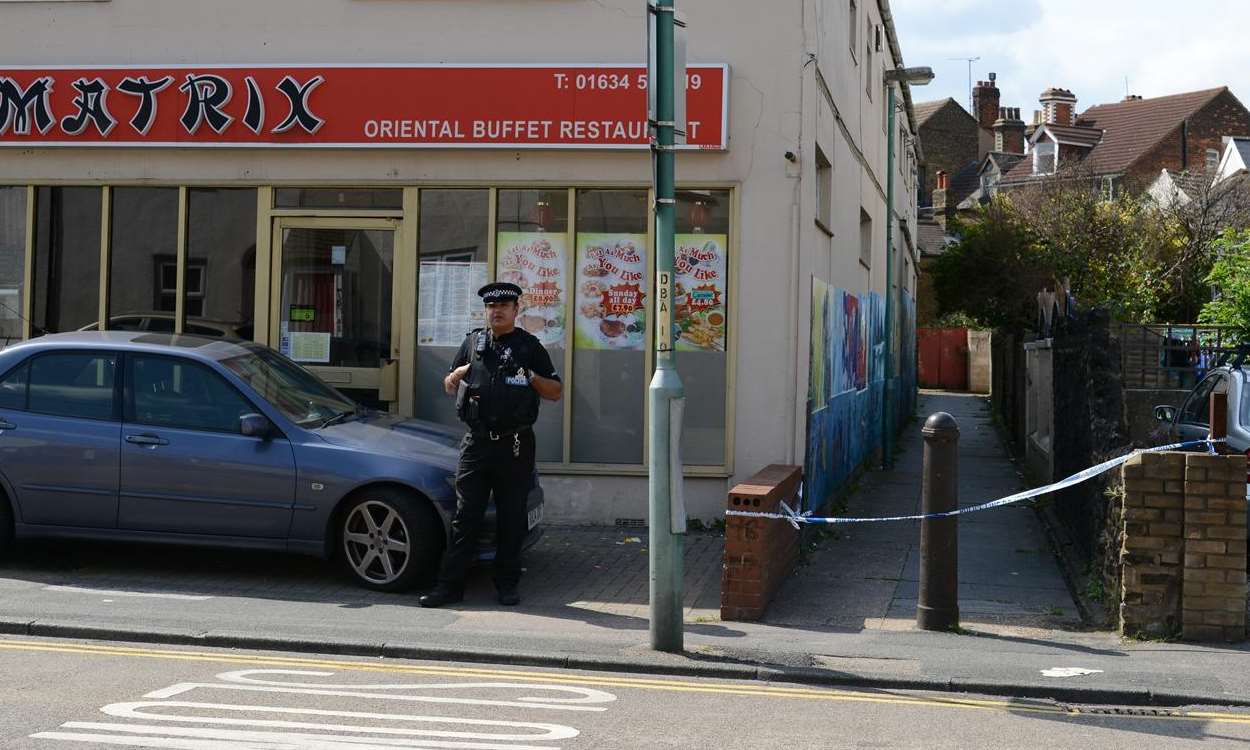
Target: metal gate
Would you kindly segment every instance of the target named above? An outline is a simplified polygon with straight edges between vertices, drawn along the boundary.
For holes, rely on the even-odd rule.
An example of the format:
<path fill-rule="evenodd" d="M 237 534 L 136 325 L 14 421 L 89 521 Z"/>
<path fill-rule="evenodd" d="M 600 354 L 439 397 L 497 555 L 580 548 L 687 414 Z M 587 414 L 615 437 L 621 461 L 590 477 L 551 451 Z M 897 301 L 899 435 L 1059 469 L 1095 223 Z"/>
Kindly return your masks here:
<path fill-rule="evenodd" d="M 968 349 L 966 328 L 919 328 L 918 333 L 919 355 L 919 378 L 921 387 L 960 391 L 966 390 L 968 386 Z"/>

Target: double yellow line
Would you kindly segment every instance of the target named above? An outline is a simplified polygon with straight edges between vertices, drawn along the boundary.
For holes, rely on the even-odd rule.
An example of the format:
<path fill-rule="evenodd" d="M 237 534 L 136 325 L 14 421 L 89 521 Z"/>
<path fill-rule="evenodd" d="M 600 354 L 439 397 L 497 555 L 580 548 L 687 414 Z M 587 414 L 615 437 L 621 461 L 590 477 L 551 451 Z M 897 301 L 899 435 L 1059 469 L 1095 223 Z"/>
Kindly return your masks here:
<path fill-rule="evenodd" d="M 659 678 L 606 676 L 469 667 L 406 664 L 394 662 L 366 662 L 291 656 L 158 649 L 82 643 L 32 641 L 0 638 L 0 651 L 134 658 L 261 667 L 283 667 L 460 678 L 524 680 L 546 684 L 708 694 L 899 705 L 1120 719 L 1201 721 L 1250 725 L 1250 714 L 1172 711 L 1166 714 L 1125 714 L 1093 713 L 1042 703 L 958 697 L 923 697 L 892 693 L 778 686 L 769 684 L 698 682 Z"/>

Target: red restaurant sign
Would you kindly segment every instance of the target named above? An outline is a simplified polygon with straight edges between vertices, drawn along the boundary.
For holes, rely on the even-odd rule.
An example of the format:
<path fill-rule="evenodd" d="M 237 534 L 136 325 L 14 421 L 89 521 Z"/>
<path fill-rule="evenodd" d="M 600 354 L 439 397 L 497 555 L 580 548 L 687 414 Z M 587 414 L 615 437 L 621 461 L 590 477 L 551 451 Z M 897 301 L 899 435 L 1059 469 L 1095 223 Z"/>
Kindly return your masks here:
<path fill-rule="evenodd" d="M 52 69 L 0 68 L 0 146 L 147 146 L 487 148 L 645 148 L 646 73 L 642 66 L 378 66 L 367 67 L 180 66 L 160 67 L 100 67 Z M 691 148 L 724 150 L 727 146 L 728 66 L 699 65 L 687 70 L 688 141 Z"/>

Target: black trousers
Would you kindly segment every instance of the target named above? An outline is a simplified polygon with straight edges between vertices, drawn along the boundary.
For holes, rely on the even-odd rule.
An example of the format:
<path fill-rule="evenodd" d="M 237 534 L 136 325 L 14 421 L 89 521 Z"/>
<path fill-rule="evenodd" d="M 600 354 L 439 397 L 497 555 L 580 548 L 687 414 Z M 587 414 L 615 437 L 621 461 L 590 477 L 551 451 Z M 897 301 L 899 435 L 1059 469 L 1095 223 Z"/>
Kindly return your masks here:
<path fill-rule="evenodd" d="M 494 573 L 496 585 L 517 585 L 521 571 L 521 551 L 527 528 L 527 500 L 535 466 L 535 436 L 530 428 L 504 437 L 491 441 L 487 435 L 469 433 L 462 440 L 456 481 L 457 507 L 453 520 L 451 538 L 439 575 L 439 584 L 454 591 L 462 589 L 469 565 L 476 558 L 478 538 L 485 513 L 493 492 L 496 507 L 497 539 Z"/>

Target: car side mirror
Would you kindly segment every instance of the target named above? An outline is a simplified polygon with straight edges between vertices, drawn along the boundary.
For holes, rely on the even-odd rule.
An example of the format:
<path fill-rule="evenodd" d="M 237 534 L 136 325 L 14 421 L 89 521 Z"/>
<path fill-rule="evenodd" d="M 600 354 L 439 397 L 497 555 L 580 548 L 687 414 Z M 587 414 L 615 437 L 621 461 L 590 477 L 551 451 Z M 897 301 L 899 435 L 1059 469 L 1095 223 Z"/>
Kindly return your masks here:
<path fill-rule="evenodd" d="M 1154 412 L 1154 416 L 1157 421 L 1171 424 L 1175 420 L 1176 408 L 1168 405 L 1160 405 L 1155 407 Z"/>
<path fill-rule="evenodd" d="M 240 431 L 242 435 L 250 437 L 266 438 L 270 437 L 272 430 L 272 426 L 269 420 L 261 414 L 252 413 L 240 416 Z"/>

